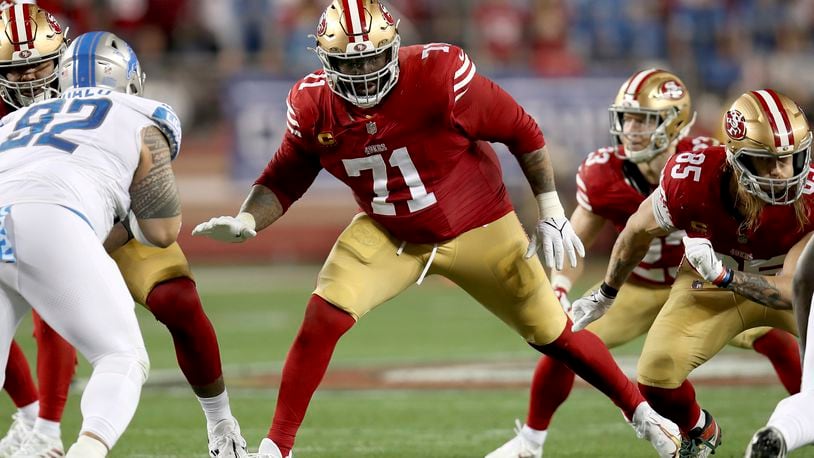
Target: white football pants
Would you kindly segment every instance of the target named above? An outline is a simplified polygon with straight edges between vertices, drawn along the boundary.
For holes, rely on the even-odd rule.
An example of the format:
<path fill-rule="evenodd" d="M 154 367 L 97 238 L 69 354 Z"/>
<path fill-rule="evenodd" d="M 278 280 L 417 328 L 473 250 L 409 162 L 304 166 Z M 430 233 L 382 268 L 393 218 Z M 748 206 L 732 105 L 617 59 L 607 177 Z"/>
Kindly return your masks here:
<path fill-rule="evenodd" d="M 781 400 L 776 407 L 767 424 L 777 428 L 785 438 L 787 447 L 789 452 L 808 444 L 814 443 L 814 343 L 812 339 L 814 335 L 814 309 L 809 316 L 807 326 L 807 344 L 803 358 L 803 368 L 801 392 Z M 814 297 L 812 297 L 812 304 L 814 307 Z"/>
<path fill-rule="evenodd" d="M 54 329 L 80 352 L 92 365 L 93 371 L 81 399 L 82 425 L 81 432 L 89 432 L 97 436 L 111 449 L 133 417 L 150 366 L 134 311 L 134 303 L 116 266 L 87 222 L 75 212 L 59 205 L 34 203 L 13 204 L 8 214 L 0 217 L 0 276 L 0 367 L 6 366 L 11 341 L 21 320 L 33 308 Z M 0 386 L 4 380 L 4 371 L 0 371 Z"/>

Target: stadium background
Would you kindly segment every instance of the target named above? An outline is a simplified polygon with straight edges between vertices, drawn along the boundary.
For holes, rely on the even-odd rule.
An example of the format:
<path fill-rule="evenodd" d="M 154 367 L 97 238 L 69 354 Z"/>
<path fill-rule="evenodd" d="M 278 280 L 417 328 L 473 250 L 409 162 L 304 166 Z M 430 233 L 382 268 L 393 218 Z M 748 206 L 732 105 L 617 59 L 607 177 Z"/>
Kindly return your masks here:
<path fill-rule="evenodd" d="M 257 174 L 272 155 L 285 128 L 283 99 L 294 81 L 318 67 L 317 57 L 305 49 L 326 0 L 41 0 L 37 3 L 55 14 L 72 37 L 89 30 L 112 30 L 136 49 L 147 76 L 146 95 L 172 104 L 184 124 L 184 145 L 175 166 L 183 201 L 185 222 L 181 242 L 196 273 L 205 306 L 217 330 L 234 409 L 253 448 L 271 421 L 280 366 L 298 325 L 317 271 L 335 238 L 357 209 L 349 192 L 333 178 L 323 175 L 277 224 L 243 245 L 227 245 L 188 236 L 193 226 L 213 216 L 235 212 Z M 575 169 L 588 152 L 609 144 L 607 107 L 624 79 L 639 68 L 662 67 L 678 73 L 689 88 L 699 115 L 693 132 L 717 136 L 724 107 L 744 90 L 770 86 L 793 97 L 811 116 L 814 105 L 814 1 L 746 0 L 392 0 L 387 4 L 400 22 L 403 44 L 447 42 L 464 46 L 481 72 L 504 86 L 542 125 L 555 166 L 559 191 L 568 212 L 575 206 Z M 297 456 L 480 457 L 510 437 L 513 417 L 525 418 L 528 381 L 537 356 L 500 323 L 442 279 L 433 279 L 369 315 L 340 344 L 323 390 L 318 392 L 297 442 Z M 204 456 L 203 417 L 176 367 L 169 334 L 146 313 L 138 310 L 154 368 L 136 418 L 112 456 Z M 700 400 L 715 413 L 725 432 L 721 456 L 740 456 L 750 434 L 763 423 L 783 393 L 766 361 L 744 351 L 725 350 L 723 358 L 698 375 Z M 649 446 L 634 437 L 608 402 L 592 390 L 577 390 L 554 422 L 545 456 L 650 456 Z M 506 182 L 523 221 L 531 225 L 537 213 L 530 191 L 513 159 L 501 151 Z M 589 268 L 575 295 L 600 276 L 614 234 L 608 229 L 590 254 Z M 82 361 L 66 413 L 63 437 L 68 440 L 78 427 L 78 392 L 89 369 Z M 639 341 L 615 351 L 628 372 L 634 368 Z M 30 323 L 26 322 L 18 339 L 33 359 Z M 0 399 L 0 429 L 7 429 L 11 404 Z M 794 456 L 814 456 L 802 450 Z"/>

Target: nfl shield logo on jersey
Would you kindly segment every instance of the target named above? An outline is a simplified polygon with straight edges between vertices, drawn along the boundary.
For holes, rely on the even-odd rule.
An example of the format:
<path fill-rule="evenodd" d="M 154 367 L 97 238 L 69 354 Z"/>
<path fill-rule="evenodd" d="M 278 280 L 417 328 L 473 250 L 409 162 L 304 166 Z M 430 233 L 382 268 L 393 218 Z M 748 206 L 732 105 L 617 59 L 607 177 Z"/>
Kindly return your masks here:
<path fill-rule="evenodd" d="M 373 135 L 377 134 L 377 126 L 375 122 L 371 121 L 366 124 L 366 129 L 368 134 Z"/>

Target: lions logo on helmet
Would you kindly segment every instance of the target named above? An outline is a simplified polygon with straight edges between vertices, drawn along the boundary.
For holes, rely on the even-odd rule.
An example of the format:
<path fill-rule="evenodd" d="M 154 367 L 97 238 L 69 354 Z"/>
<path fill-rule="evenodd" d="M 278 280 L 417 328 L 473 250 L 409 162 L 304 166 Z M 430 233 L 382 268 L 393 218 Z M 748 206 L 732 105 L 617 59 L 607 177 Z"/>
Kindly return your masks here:
<path fill-rule="evenodd" d="M 682 81 L 675 75 L 667 71 L 658 69 L 650 69 L 637 72 L 627 79 L 620 89 L 613 104 L 609 107 L 610 119 L 610 132 L 617 144 L 622 144 L 624 113 L 633 113 L 645 116 L 643 124 L 654 126 L 652 131 L 640 133 L 649 137 L 649 141 L 645 147 L 635 151 L 625 147 L 625 153 L 628 159 L 636 163 L 647 162 L 667 150 L 672 143 L 686 135 L 695 119 L 695 113 L 692 109 L 690 95 Z"/>
<path fill-rule="evenodd" d="M 745 93 L 735 100 L 724 118 L 724 129 L 727 135 L 726 148 L 728 162 L 733 166 L 738 177 L 738 183 L 747 192 L 770 204 L 777 205 L 785 205 L 794 203 L 804 191 L 804 185 L 809 173 L 812 136 L 806 117 L 798 105 L 788 97 L 770 89 L 762 89 Z M 779 161 L 790 161 L 793 170 L 790 178 L 769 177 L 758 174 L 755 167 L 755 162 L 768 159 Z"/>
<path fill-rule="evenodd" d="M 374 106 L 380 102 L 396 84 L 399 75 L 398 54 L 400 39 L 397 29 L 398 25 L 381 2 L 377 0 L 334 0 L 320 18 L 317 29 L 315 51 L 320 59 L 332 91 L 355 105 L 366 108 Z"/>
<path fill-rule="evenodd" d="M 0 96 L 8 104 L 16 108 L 20 108 L 38 101 L 58 96 L 57 79 L 57 60 L 67 46 L 66 33 L 51 14 L 31 3 L 13 4 L 1 12 L 0 23 L 4 31 L 0 36 Z"/>

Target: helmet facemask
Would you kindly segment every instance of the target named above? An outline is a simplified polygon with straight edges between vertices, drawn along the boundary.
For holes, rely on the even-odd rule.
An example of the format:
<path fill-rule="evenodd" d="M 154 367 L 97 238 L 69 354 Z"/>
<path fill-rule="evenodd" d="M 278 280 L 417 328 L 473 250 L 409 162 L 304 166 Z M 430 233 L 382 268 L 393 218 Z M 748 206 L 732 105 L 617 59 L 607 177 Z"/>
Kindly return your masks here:
<path fill-rule="evenodd" d="M 736 151 L 731 151 L 727 148 L 727 159 L 736 171 L 739 185 L 747 192 L 772 205 L 787 205 L 792 204 L 799 199 L 803 192 L 810 168 L 812 136 L 810 132 L 796 150 L 785 154 L 775 154 L 765 150 L 758 149 L 742 148 Z M 775 178 L 765 177 L 759 174 L 754 164 L 754 160 L 766 160 L 764 159 L 785 160 L 790 159 L 793 171 L 790 178 Z"/>
<path fill-rule="evenodd" d="M 44 59 L 34 63 L 28 64 L 9 66 L 4 66 L 0 65 L 0 96 L 6 103 L 15 108 L 21 108 L 43 100 L 54 98 L 59 96 L 57 77 L 57 67 L 58 55 L 49 59 Z M 8 77 L 11 72 L 15 71 L 19 74 L 25 73 L 17 68 L 21 67 L 26 68 L 39 66 L 50 61 L 52 66 L 51 70 L 44 76 L 25 81 L 19 80 L 20 76 L 14 76 L 18 81 L 13 81 Z"/>
<path fill-rule="evenodd" d="M 329 52 L 318 45 L 314 48 L 322 64 L 327 77 L 329 86 L 337 95 L 362 108 L 369 108 L 378 104 L 396 84 L 399 75 L 398 54 L 400 39 L 397 34 L 392 41 L 380 47 L 376 48 L 369 43 L 356 43 L 353 47 L 363 50 L 359 52 L 347 52 L 343 53 Z M 342 71 L 343 67 L 348 68 L 370 66 L 371 60 L 382 59 L 383 63 L 381 67 L 365 73 Z"/>
<path fill-rule="evenodd" d="M 614 139 L 616 145 L 624 145 L 623 137 L 635 135 L 645 137 L 649 139 L 647 146 L 639 150 L 634 150 L 625 146 L 625 154 L 633 163 L 643 163 L 648 162 L 668 149 L 672 141 L 668 135 L 666 127 L 671 124 L 676 117 L 677 110 L 673 108 L 661 111 L 631 107 L 622 107 L 614 105 L 609 108 L 610 120 L 610 132 Z M 645 116 L 641 122 L 644 126 L 656 126 L 650 130 L 631 133 L 624 133 L 624 114 L 636 114 Z"/>
<path fill-rule="evenodd" d="M 57 77 L 58 60 L 67 47 L 67 39 L 68 29 L 63 29 L 51 14 L 32 3 L 18 3 L 10 6 L 0 14 L 0 76 L 0 97 L 8 104 L 16 108 L 27 106 L 40 101 L 59 96 Z"/>

